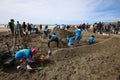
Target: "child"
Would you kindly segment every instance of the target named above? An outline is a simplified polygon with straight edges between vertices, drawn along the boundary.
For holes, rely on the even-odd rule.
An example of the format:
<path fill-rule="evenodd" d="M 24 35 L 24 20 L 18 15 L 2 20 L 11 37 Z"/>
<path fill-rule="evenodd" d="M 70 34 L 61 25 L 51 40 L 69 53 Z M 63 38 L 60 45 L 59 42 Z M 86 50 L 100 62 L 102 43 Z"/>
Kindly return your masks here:
<path fill-rule="evenodd" d="M 45 58 L 44 54 L 41 54 L 39 58 L 41 63 L 41 66 L 44 66 L 44 62 Z"/>
<path fill-rule="evenodd" d="M 78 43 L 79 46 L 80 42 L 82 36 L 83 28 L 82 30 L 82 25 L 78 25 L 76 30 L 75 31 L 75 41 L 79 42 Z"/>
<path fill-rule="evenodd" d="M 95 42 L 94 38 L 95 38 L 93 34 L 90 38 L 89 36 L 87 40 L 88 44 L 93 44 Z"/>
<path fill-rule="evenodd" d="M 73 45 L 74 41 L 72 37 L 71 36 L 70 34 L 67 38 L 68 44 L 69 47 Z"/>
<path fill-rule="evenodd" d="M 49 32 L 48 25 L 47 26 L 46 24 L 45 29 L 43 32 L 43 37 L 44 35 L 47 36 Z"/>

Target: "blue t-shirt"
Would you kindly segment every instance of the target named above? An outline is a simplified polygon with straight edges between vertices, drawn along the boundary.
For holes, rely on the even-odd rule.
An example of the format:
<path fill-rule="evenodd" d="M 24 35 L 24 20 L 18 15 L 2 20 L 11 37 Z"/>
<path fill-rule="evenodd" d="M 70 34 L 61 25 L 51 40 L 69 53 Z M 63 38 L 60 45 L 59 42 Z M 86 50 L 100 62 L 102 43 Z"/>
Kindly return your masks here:
<path fill-rule="evenodd" d="M 47 33 L 49 32 L 49 29 L 47 29 L 43 30 Z"/>
<path fill-rule="evenodd" d="M 87 41 L 88 41 L 89 45 L 90 44 L 94 43 L 94 38 L 93 37 L 89 37 Z"/>
<path fill-rule="evenodd" d="M 75 30 L 75 36 L 79 36 L 77 37 L 81 36 L 83 30 L 82 29 L 79 29 Z"/>
<path fill-rule="evenodd" d="M 57 36 L 53 34 L 52 33 L 51 38 L 52 40 L 57 38 Z"/>
<path fill-rule="evenodd" d="M 68 44 L 68 46 L 72 45 L 74 41 L 73 38 L 69 37 L 67 38 Z"/>
<path fill-rule="evenodd" d="M 17 22 L 16 27 L 16 29 L 19 29 L 19 24 Z"/>
<path fill-rule="evenodd" d="M 16 51 L 15 58 L 15 59 L 19 60 L 23 58 L 30 58 L 30 49 L 25 49 L 21 50 L 17 52 Z"/>
<path fill-rule="evenodd" d="M 66 26 L 63 24 L 62 25 L 62 29 L 64 30 Z"/>
<path fill-rule="evenodd" d="M 55 28 L 59 28 L 59 25 L 55 24 Z"/>

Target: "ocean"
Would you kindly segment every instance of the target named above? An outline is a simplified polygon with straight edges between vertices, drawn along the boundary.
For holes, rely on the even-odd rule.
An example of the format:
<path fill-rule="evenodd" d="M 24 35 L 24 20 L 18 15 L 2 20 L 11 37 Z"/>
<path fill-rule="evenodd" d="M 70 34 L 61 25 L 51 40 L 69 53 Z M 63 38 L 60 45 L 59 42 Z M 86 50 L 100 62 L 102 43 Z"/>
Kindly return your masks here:
<path fill-rule="evenodd" d="M 0 24 L 0 28 L 6 28 L 7 26 L 7 24 Z M 48 25 L 48 27 L 54 27 L 54 25 Z M 45 27 L 47 25 L 43 24 L 42 27 Z M 36 26 L 37 27 L 39 27 L 38 23 Z"/>
<path fill-rule="evenodd" d="M 7 27 L 7 25 L 5 24 L 0 24 L 1 29 L 3 27 Z"/>

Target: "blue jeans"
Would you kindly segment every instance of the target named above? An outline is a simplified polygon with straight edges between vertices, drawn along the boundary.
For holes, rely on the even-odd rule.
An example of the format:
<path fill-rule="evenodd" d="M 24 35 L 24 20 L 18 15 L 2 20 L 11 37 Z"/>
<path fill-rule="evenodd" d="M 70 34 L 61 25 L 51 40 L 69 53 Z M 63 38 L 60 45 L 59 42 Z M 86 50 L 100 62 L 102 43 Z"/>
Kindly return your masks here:
<path fill-rule="evenodd" d="M 81 36 L 77 36 L 75 37 L 75 41 L 77 41 L 80 45 L 80 42 Z"/>

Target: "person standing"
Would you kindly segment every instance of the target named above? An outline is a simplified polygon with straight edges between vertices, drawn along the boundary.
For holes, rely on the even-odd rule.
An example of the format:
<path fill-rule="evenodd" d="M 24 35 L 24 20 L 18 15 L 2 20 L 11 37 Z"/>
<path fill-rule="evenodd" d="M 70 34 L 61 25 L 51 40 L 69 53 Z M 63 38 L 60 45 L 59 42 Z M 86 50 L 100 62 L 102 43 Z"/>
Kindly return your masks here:
<path fill-rule="evenodd" d="M 8 24 L 10 28 L 12 35 L 13 37 L 14 35 L 14 27 L 15 29 L 14 19 L 11 19 L 9 23 Z"/>
<path fill-rule="evenodd" d="M 102 33 L 103 25 L 100 21 L 98 24 L 98 31 L 101 35 Z"/>
<path fill-rule="evenodd" d="M 83 32 L 82 25 L 78 25 L 76 30 L 75 31 L 75 41 L 79 42 L 77 43 L 80 44 L 80 40 L 82 36 L 82 30 Z"/>
<path fill-rule="evenodd" d="M 20 29 L 20 25 L 19 21 L 17 21 L 16 28 L 16 33 L 20 34 L 19 33 Z"/>
<path fill-rule="evenodd" d="M 25 22 L 23 22 L 22 26 L 25 32 L 26 32 L 26 30 L 27 26 Z"/>
<path fill-rule="evenodd" d="M 96 32 L 98 25 L 97 23 L 94 23 L 93 28 L 93 33 L 97 33 Z"/>
<path fill-rule="evenodd" d="M 40 32 L 42 29 L 42 24 L 40 24 L 39 29 L 40 27 Z"/>
<path fill-rule="evenodd" d="M 114 32 L 116 33 L 114 34 L 118 34 L 120 26 L 120 22 L 119 20 L 116 24 Z"/>
<path fill-rule="evenodd" d="M 30 34 L 32 29 L 31 24 L 28 23 L 27 25 L 28 33 Z"/>

